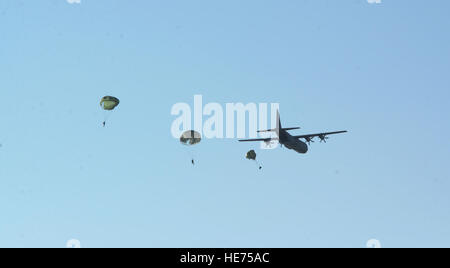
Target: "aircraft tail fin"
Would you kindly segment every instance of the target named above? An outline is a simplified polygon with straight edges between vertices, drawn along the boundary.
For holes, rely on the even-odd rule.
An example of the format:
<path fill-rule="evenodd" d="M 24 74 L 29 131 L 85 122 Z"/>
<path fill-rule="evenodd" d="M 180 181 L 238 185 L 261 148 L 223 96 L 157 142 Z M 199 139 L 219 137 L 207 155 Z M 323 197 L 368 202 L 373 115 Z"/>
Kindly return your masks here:
<path fill-rule="evenodd" d="M 279 138 L 280 136 L 280 132 L 282 128 L 282 122 L 281 124 L 280 113 L 278 109 L 277 111 L 277 127 L 276 132 Z"/>
<path fill-rule="evenodd" d="M 280 134 L 281 124 L 280 115 L 278 110 L 277 112 L 277 119 L 276 126 L 278 126 L 274 129 L 262 130 L 256 132 L 260 133 L 271 132 L 276 132 L 278 136 Z"/>
<path fill-rule="evenodd" d="M 257 131 L 258 133 L 275 132 L 278 134 L 276 135 L 280 135 L 280 131 L 285 131 L 301 129 L 299 128 L 301 127 L 284 128 L 283 129 L 281 121 L 280 117 L 280 114 L 278 110 L 277 113 L 277 127 L 278 128 L 272 129 Z"/>

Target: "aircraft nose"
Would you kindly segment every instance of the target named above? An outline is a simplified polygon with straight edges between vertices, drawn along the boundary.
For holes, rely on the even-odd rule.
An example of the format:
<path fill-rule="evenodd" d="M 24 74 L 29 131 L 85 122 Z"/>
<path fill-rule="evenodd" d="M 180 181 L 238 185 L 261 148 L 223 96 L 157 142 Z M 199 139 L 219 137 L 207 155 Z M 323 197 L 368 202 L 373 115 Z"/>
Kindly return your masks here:
<path fill-rule="evenodd" d="M 301 147 L 300 149 L 303 154 L 306 154 L 308 151 L 308 146 L 307 144 L 302 142 L 300 147 Z"/>

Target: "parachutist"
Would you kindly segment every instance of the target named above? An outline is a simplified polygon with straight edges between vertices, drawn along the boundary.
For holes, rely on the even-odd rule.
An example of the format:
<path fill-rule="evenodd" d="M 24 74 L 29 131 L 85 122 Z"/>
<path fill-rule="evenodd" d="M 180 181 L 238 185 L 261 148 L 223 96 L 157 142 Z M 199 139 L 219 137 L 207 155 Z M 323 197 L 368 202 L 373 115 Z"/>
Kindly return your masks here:
<path fill-rule="evenodd" d="M 111 112 L 112 111 L 119 105 L 120 101 L 118 98 L 110 96 L 106 96 L 102 98 L 100 102 L 100 105 L 103 110 Z M 105 127 L 108 116 L 105 115 L 104 121 L 103 123 L 103 127 Z"/>
<path fill-rule="evenodd" d="M 201 139 L 201 134 L 193 130 L 188 130 L 190 131 L 185 131 L 180 138 L 180 143 L 184 145 L 189 147 L 194 146 L 201 142 L 202 138 Z M 192 165 L 195 166 L 195 161 L 194 157 L 195 157 L 191 152 L 190 156 Z"/>
<path fill-rule="evenodd" d="M 255 151 L 253 150 L 249 151 L 246 155 L 246 157 L 247 159 L 255 161 L 255 163 L 257 164 L 257 168 L 258 166 L 260 171 L 262 168 L 256 158 L 257 158 L 257 155 Z"/>

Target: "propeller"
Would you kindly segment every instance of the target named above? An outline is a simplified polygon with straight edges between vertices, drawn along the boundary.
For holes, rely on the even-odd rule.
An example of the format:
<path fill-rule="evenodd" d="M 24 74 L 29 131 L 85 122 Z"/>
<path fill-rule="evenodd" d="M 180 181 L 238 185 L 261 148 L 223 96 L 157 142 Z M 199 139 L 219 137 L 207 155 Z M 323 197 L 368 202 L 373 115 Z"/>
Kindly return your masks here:
<path fill-rule="evenodd" d="M 320 141 L 321 142 L 327 143 L 326 142 L 326 140 L 330 138 L 325 135 L 319 135 Z"/>
<path fill-rule="evenodd" d="M 309 146 L 312 141 L 314 143 L 313 137 L 306 137 L 305 139 L 308 144 Z"/>

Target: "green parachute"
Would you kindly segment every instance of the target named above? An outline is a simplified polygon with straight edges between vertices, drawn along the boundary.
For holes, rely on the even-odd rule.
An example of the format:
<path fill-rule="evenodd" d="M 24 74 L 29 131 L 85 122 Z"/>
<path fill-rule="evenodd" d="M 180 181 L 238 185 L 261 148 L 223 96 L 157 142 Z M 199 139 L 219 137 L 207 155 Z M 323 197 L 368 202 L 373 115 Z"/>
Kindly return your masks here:
<path fill-rule="evenodd" d="M 180 143 L 185 146 L 190 147 L 196 145 L 200 143 L 202 139 L 201 140 L 201 135 L 199 132 L 192 130 L 188 130 L 190 131 L 186 131 L 181 135 L 180 139 Z M 191 158 L 192 165 L 195 165 L 195 158 L 193 154 L 192 149 L 189 149 L 188 152 Z"/>
<path fill-rule="evenodd" d="M 104 128 L 105 127 L 107 119 L 108 119 L 111 113 L 110 112 L 114 110 L 120 103 L 120 101 L 118 98 L 111 96 L 106 96 L 102 98 L 100 102 L 100 105 L 105 112 L 103 124 Z"/>
<path fill-rule="evenodd" d="M 249 150 L 251 151 L 247 152 L 246 157 L 246 159 L 250 160 L 255 161 L 255 162 L 259 167 L 259 169 L 262 169 L 262 167 L 257 160 L 256 161 L 257 156 L 256 152 L 253 150 Z"/>
<path fill-rule="evenodd" d="M 120 101 L 118 98 L 110 96 L 106 96 L 102 98 L 100 102 L 100 105 L 104 110 L 111 111 L 113 110 L 119 105 Z"/>

